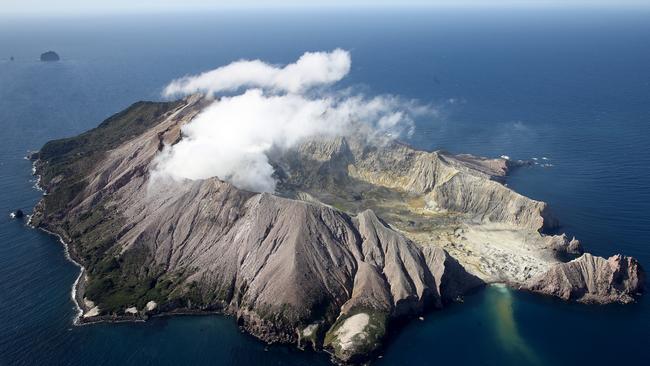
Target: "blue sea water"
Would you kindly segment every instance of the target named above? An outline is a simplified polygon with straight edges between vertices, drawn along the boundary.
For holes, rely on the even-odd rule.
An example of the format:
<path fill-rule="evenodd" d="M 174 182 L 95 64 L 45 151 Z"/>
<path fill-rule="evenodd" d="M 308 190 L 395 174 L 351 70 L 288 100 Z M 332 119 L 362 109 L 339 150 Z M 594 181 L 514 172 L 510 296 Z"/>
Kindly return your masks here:
<path fill-rule="evenodd" d="M 369 94 L 391 93 L 433 104 L 439 112 L 435 120 L 419 121 L 411 143 L 422 148 L 526 159 L 534 157 L 553 166 L 536 166 L 515 171 L 508 184 L 523 194 L 549 202 L 567 232 L 580 238 L 588 250 L 605 257 L 619 252 L 636 257 L 650 269 L 650 11 L 583 10 L 356 10 L 240 12 L 234 11 L 203 14 L 69 18 L 0 18 L 0 365 L 147 365 L 209 364 L 224 365 L 328 365 L 328 356 L 284 346 L 267 346 L 240 332 L 231 318 L 219 316 L 157 318 L 145 323 L 72 326 L 75 310 L 69 292 L 79 270 L 65 259 L 63 249 L 56 239 L 6 215 L 15 208 L 29 212 L 41 194 L 34 189 L 30 163 L 22 156 L 49 140 L 81 133 L 137 100 L 159 99 L 162 87 L 173 78 L 202 71 L 242 58 L 257 58 L 280 64 L 293 61 L 305 51 L 344 48 L 352 51 L 353 69 L 341 87 L 355 87 Z M 453 364 L 513 365 L 646 364 L 650 358 L 650 301 L 647 296 L 631 306 L 585 306 L 490 286 L 466 297 L 465 301 L 406 324 L 390 338 L 378 365 Z M 50 49 L 60 53 L 61 63 L 37 62 L 39 54 Z"/>

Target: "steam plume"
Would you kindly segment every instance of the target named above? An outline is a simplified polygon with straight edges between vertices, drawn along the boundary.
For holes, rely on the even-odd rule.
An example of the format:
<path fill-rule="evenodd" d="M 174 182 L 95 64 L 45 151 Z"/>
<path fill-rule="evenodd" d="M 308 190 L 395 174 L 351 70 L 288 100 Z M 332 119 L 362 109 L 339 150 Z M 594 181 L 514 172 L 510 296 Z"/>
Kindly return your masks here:
<path fill-rule="evenodd" d="M 202 74 L 174 81 L 165 88 L 165 95 L 190 94 L 198 91 L 211 95 L 221 91 L 231 91 L 249 87 L 239 95 L 224 97 L 214 101 L 182 129 L 183 139 L 175 145 L 166 147 L 158 158 L 154 178 L 170 177 L 177 179 L 202 179 L 215 176 L 229 181 L 239 188 L 257 191 L 274 191 L 273 169 L 266 154 L 272 149 L 290 149 L 306 139 L 317 136 L 339 136 L 349 134 L 354 126 L 361 124 L 369 127 L 373 135 L 396 136 L 413 129 L 413 116 L 430 113 L 430 109 L 394 96 L 380 96 L 369 98 L 344 92 L 324 91 L 307 95 L 306 91 L 318 85 L 334 83 L 344 77 L 350 70 L 350 56 L 348 52 L 338 49 L 331 52 L 306 53 L 295 63 L 279 68 L 257 61 L 239 61 Z"/>
<path fill-rule="evenodd" d="M 337 49 L 329 53 L 323 52 L 308 52 L 302 55 L 296 62 L 280 68 L 267 64 L 259 60 L 243 60 L 194 76 L 186 77 L 172 81 L 164 90 L 164 96 L 170 96 L 188 94 L 200 92 L 210 95 L 225 91 L 233 91 L 245 87 L 255 87 L 284 92 L 298 93 L 316 85 L 333 83 L 342 79 L 350 70 L 351 60 L 348 51 Z"/>

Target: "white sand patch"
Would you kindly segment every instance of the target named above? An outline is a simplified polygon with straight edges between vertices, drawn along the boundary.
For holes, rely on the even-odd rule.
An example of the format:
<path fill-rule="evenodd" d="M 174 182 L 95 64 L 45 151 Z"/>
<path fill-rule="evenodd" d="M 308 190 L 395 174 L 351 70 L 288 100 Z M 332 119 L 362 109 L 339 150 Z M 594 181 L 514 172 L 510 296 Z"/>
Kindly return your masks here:
<path fill-rule="evenodd" d="M 309 337 L 313 335 L 314 333 L 318 328 L 319 324 L 317 323 L 313 323 L 304 328 L 302 332 L 302 336 L 305 337 Z"/>
<path fill-rule="evenodd" d="M 146 311 L 151 311 L 157 308 L 157 303 L 154 301 L 148 301 L 145 307 Z"/>
<path fill-rule="evenodd" d="M 128 314 L 136 314 L 138 313 L 138 309 L 134 306 L 135 307 L 130 307 L 126 309 L 125 308 L 125 313 Z"/>
<path fill-rule="evenodd" d="M 350 350 L 354 345 L 353 338 L 358 335 L 358 338 L 363 339 L 368 335 L 364 331 L 368 325 L 370 318 L 368 314 L 364 313 L 360 313 L 347 318 L 336 332 L 340 347 L 344 350 Z"/>
<path fill-rule="evenodd" d="M 97 316 L 100 314 L 100 310 L 99 306 L 94 306 L 94 307 L 90 309 L 90 310 L 83 314 L 83 318 L 88 318 L 92 317 Z"/>

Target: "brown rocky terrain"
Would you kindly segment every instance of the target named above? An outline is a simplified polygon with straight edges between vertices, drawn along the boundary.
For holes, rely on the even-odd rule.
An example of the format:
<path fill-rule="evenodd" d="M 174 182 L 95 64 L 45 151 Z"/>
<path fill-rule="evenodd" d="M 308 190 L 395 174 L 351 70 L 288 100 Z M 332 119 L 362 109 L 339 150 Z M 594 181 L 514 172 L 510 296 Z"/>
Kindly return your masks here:
<path fill-rule="evenodd" d="M 582 253 L 581 243 L 564 235 L 544 235 L 557 226 L 546 204 L 518 194 L 504 185 L 508 172 L 521 163 L 504 160 L 417 150 L 394 140 L 368 141 L 362 127 L 347 136 L 314 138 L 291 150 L 274 152 L 270 157 L 275 169 L 278 186 L 276 194 L 247 192 L 215 177 L 201 180 L 154 180 L 151 175 L 159 152 L 182 139 L 181 127 L 199 113 L 207 101 L 195 95 L 173 103 L 137 103 L 102 123 L 99 127 L 77 137 L 49 142 L 33 158 L 45 195 L 31 218 L 32 224 L 59 235 L 68 245 L 71 256 L 85 268 L 77 289 L 78 302 L 83 311 L 81 321 L 141 319 L 157 313 L 184 312 L 221 312 L 235 315 L 241 327 L 264 341 L 296 343 L 330 351 L 341 362 L 365 361 L 378 349 L 394 318 L 417 315 L 429 308 L 439 308 L 483 283 L 499 282 L 569 300 L 600 303 L 629 302 L 643 287 L 643 271 L 635 259 L 616 255 L 608 260 L 587 254 L 565 263 L 566 259 Z"/>
<path fill-rule="evenodd" d="M 580 257 L 569 262 L 560 264 L 553 267 L 547 272 L 531 280 L 526 286 L 528 290 L 549 294 L 567 300 L 574 300 L 586 303 L 606 303 L 611 302 L 628 303 L 634 301 L 635 290 L 639 292 L 644 288 L 644 276 L 637 259 L 620 255 L 616 255 L 607 259 L 586 253 Z"/>

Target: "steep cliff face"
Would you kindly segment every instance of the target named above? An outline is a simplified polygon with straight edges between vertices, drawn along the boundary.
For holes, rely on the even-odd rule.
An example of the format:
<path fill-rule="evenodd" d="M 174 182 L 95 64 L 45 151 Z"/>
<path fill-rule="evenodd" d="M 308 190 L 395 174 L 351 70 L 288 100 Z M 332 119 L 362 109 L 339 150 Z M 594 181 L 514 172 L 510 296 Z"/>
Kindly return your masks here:
<path fill-rule="evenodd" d="M 529 290 L 555 296 L 567 300 L 574 300 L 587 303 L 608 303 L 612 302 L 627 303 L 634 301 L 634 296 L 640 293 L 644 287 L 645 276 L 637 260 L 633 258 L 620 255 L 616 255 L 607 259 L 586 253 L 579 258 L 553 267 L 547 272 L 536 277 L 525 287 Z"/>
<path fill-rule="evenodd" d="M 422 313 L 427 307 L 440 307 L 484 282 L 504 282 L 569 299 L 580 298 L 574 291 L 610 294 L 590 299 L 598 302 L 629 301 L 623 288 L 641 288 L 642 270 L 636 263 L 622 258 L 618 270 L 596 258 L 589 270 L 572 270 L 578 261 L 562 263 L 563 257 L 581 252 L 580 243 L 565 236 L 546 236 L 540 232 L 556 223 L 548 216 L 546 205 L 513 192 L 502 183 L 513 164 L 505 160 L 419 151 L 394 141 L 368 141 L 360 135 L 313 139 L 289 151 L 278 152 L 269 157 L 276 170 L 278 194 L 247 192 L 215 177 L 201 180 L 162 180 L 152 174 L 160 150 L 183 139 L 181 129 L 208 103 L 198 96 L 168 103 L 137 103 L 79 137 L 49 142 L 34 157 L 36 170 L 46 194 L 36 208 L 31 223 L 60 235 L 69 245 L 71 255 L 86 268 L 77 291 L 84 321 L 109 320 L 117 317 L 142 318 L 157 312 L 194 311 L 217 311 L 235 315 L 241 327 L 263 340 L 310 344 L 330 350 L 340 361 L 363 361 L 379 347 L 392 319 Z M 596 276 L 599 281 L 579 280 Z"/>
<path fill-rule="evenodd" d="M 549 214 L 547 204 L 520 195 L 503 184 L 509 170 L 523 164 L 502 159 L 490 159 L 466 155 L 455 156 L 442 151 L 432 152 L 419 151 L 394 140 L 368 140 L 361 131 L 348 136 L 310 140 L 295 149 L 273 157 L 279 181 L 278 187 L 284 195 L 313 202 L 322 202 L 351 213 L 371 209 L 396 229 L 423 248 L 433 245 L 446 249 L 471 273 L 486 282 L 504 282 L 522 285 L 532 277 L 547 270 L 568 256 L 581 253 L 577 240 L 571 247 L 565 236 L 547 236 L 542 233 L 558 224 Z"/>
<path fill-rule="evenodd" d="M 307 142 L 298 148 L 298 158 L 293 150 L 289 152 L 289 157 L 279 159 L 287 160 L 288 164 L 278 163 L 286 168 L 286 184 L 301 189 L 329 189 L 334 195 L 347 190 L 350 179 L 423 197 L 430 209 L 437 211 L 462 213 L 471 218 L 480 221 L 504 222 L 520 227 L 540 231 L 556 227 L 557 223 L 550 215 L 546 204 L 523 196 L 507 188 L 502 183 L 513 163 L 503 159 L 489 159 L 467 155 L 455 156 L 442 151 L 430 152 L 420 151 L 396 141 L 387 141 L 370 144 L 360 136 L 349 136 Z M 327 177 L 329 185 L 323 185 L 323 176 Z"/>

